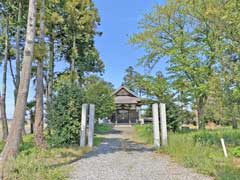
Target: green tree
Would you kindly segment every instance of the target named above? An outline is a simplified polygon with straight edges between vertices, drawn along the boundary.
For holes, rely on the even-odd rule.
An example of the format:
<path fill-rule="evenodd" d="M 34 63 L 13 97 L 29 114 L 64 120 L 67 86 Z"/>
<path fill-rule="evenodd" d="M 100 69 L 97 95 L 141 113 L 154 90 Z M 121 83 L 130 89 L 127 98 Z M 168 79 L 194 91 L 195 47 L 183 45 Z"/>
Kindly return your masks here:
<path fill-rule="evenodd" d="M 76 83 L 72 83 L 67 85 L 63 84 L 56 92 L 52 97 L 52 101 L 48 104 L 47 113 L 47 119 L 48 119 L 47 123 L 47 127 L 51 132 L 51 140 L 52 146 L 64 145 L 77 144 L 79 143 L 79 138 L 81 119 L 81 109 L 83 101 L 83 93 L 82 91 Z"/>
<path fill-rule="evenodd" d="M 113 113 L 115 109 L 115 106 L 112 94 L 113 90 L 113 86 L 111 83 L 107 82 L 100 78 L 94 75 L 90 75 L 85 78 L 84 88 L 85 94 L 85 102 L 95 104 L 96 108 L 96 118 L 103 118 L 110 117 Z"/>
<path fill-rule="evenodd" d="M 29 0 L 28 21 L 26 36 L 27 41 L 26 41 L 24 53 L 22 72 L 23 72 L 21 77 L 20 82 L 18 93 L 18 96 L 14 113 L 14 118 L 11 130 L 9 134 L 8 138 L 1 155 L 2 156 L 2 160 L 5 161 L 12 157 L 16 156 L 19 150 L 19 148 L 21 140 L 23 127 L 24 123 L 27 100 L 28 93 L 29 89 L 30 79 L 31 69 L 34 51 L 34 45 L 35 35 L 36 25 L 37 5 L 37 1 L 35 0 Z"/>
<path fill-rule="evenodd" d="M 168 128 L 174 131 L 176 131 L 179 127 L 181 122 L 182 122 L 186 119 L 186 115 L 188 115 L 188 112 L 182 108 L 174 97 L 174 94 L 172 90 L 171 86 L 167 80 L 167 78 L 165 78 L 161 72 L 157 72 L 155 76 L 148 75 L 144 75 L 138 76 L 137 80 L 136 78 L 137 84 L 140 88 L 141 87 L 143 94 L 146 98 L 145 100 L 147 104 L 151 104 L 156 102 L 159 103 L 164 103 L 166 104 L 166 108 Z"/>
<path fill-rule="evenodd" d="M 214 26 L 211 26 L 210 20 L 207 18 L 205 1 L 180 1 L 172 0 L 163 5 L 156 5 L 153 11 L 148 14 L 146 14 L 140 23 L 141 32 L 136 34 L 131 37 L 129 42 L 141 48 L 144 48 L 146 53 L 139 61 L 145 66 L 149 68 L 152 68 L 162 59 L 167 57 L 169 66 L 168 69 L 174 87 L 181 99 L 189 99 L 188 103 L 194 108 L 196 108 L 199 125 L 203 129 L 205 123 L 204 108 L 208 97 L 209 87 L 209 79 L 214 73 L 214 66 L 216 65 L 217 57 L 217 53 L 216 46 L 218 45 L 217 36 L 216 37 Z"/>
<path fill-rule="evenodd" d="M 44 91 L 43 78 L 44 80 L 43 74 L 44 74 L 43 70 L 43 66 L 46 53 L 43 49 L 43 51 L 40 57 L 37 57 L 37 78 L 36 97 L 35 117 L 34 126 L 34 141 L 36 145 L 37 146 L 41 148 L 46 148 L 47 145 L 45 140 L 43 131 L 44 125 L 43 126 L 44 110 Z M 39 47 L 42 47 L 44 50 L 45 48 L 45 4 L 45 0 L 43 0 L 41 1 L 40 10 L 40 26 Z"/>
<path fill-rule="evenodd" d="M 123 85 L 125 86 L 132 91 L 140 95 L 141 95 L 141 89 L 139 89 L 136 85 L 136 80 L 140 74 L 134 70 L 135 69 L 131 66 L 129 66 L 125 71 L 125 75 L 123 79 Z"/>

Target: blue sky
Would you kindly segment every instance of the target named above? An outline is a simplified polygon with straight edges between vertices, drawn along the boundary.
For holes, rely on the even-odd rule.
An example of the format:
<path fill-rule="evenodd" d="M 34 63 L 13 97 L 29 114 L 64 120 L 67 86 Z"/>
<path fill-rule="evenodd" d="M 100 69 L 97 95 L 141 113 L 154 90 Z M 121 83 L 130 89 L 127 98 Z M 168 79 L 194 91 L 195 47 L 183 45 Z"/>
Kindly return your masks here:
<path fill-rule="evenodd" d="M 145 53 L 140 50 L 135 48 L 128 44 L 127 43 L 129 36 L 139 31 L 138 27 L 138 23 L 145 13 L 149 12 L 155 4 L 159 3 L 163 4 L 166 0 L 102 0 L 94 0 L 97 8 L 98 8 L 101 19 L 101 25 L 98 29 L 103 32 L 102 36 L 96 38 L 96 46 L 100 53 L 100 55 L 104 62 L 106 67 L 105 73 L 103 77 L 108 81 L 112 82 L 116 88 L 120 86 L 122 82 L 124 74 L 125 69 L 130 65 L 135 67 L 139 72 L 144 72 L 143 68 L 134 66 L 137 64 L 137 59 Z M 159 70 L 163 71 L 165 67 L 165 63 L 163 62 L 158 64 L 157 68 L 154 70 Z"/>
<path fill-rule="evenodd" d="M 101 24 L 98 30 L 104 33 L 101 37 L 96 37 L 96 46 L 100 53 L 100 55 L 105 64 L 105 72 L 103 76 L 104 79 L 113 83 L 116 88 L 120 86 L 122 82 L 124 74 L 125 69 L 129 66 L 134 66 L 136 70 L 142 73 L 145 71 L 142 67 L 136 67 L 137 59 L 145 53 L 143 51 L 132 47 L 131 45 L 127 44 L 128 38 L 131 35 L 139 31 L 138 27 L 138 23 L 145 13 L 149 12 L 156 3 L 164 4 L 165 0 L 100 0 L 94 0 L 96 7 L 98 8 L 101 19 Z M 12 118 L 14 109 L 13 87 L 11 75 L 8 69 L 7 90 L 7 95 L 6 102 L 7 114 L 8 118 Z M 164 61 L 161 61 L 154 70 L 155 71 L 159 70 L 164 71 L 166 65 Z M 35 96 L 35 88 L 31 83 L 29 94 L 29 99 Z M 58 63 L 56 66 L 56 71 L 64 68 L 64 63 Z M 1 84 L 2 74 L 0 74 L 0 82 Z"/>

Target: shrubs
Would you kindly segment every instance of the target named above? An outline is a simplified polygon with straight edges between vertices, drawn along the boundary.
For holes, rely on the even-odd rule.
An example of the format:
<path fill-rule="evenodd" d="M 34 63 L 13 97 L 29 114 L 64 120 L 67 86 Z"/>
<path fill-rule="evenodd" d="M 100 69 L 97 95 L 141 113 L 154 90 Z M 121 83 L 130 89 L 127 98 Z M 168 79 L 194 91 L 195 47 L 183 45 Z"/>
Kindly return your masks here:
<path fill-rule="evenodd" d="M 240 158 L 240 146 L 236 146 L 238 147 L 234 147 L 231 152 L 232 152 L 232 154 L 236 157 Z"/>
<path fill-rule="evenodd" d="M 81 110 L 83 95 L 82 91 L 76 83 L 70 83 L 72 84 L 64 85 L 57 91 L 55 95 L 52 99 L 51 104 L 48 104 L 47 120 L 48 128 L 51 133 L 51 140 L 50 142 L 52 146 L 67 145 L 73 144 L 77 144 L 79 141 Z"/>
<path fill-rule="evenodd" d="M 202 144 L 211 145 L 221 145 L 220 140 L 222 138 L 224 138 L 226 144 L 232 146 L 239 146 L 240 144 L 240 131 L 238 130 L 226 129 L 222 129 L 220 130 L 214 130 L 210 131 L 205 130 L 205 131 L 196 132 L 193 137 L 194 141 Z"/>

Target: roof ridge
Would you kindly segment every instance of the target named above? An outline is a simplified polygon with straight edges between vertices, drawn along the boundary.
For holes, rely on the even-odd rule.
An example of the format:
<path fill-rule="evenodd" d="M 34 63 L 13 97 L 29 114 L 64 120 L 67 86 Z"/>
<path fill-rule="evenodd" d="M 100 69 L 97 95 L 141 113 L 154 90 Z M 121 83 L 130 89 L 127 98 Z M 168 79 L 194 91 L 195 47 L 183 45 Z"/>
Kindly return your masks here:
<path fill-rule="evenodd" d="M 125 86 L 121 85 L 123 86 L 121 86 L 116 90 L 112 93 L 114 95 L 122 89 L 124 89 L 134 96 L 138 98 L 139 98 L 136 94 Z"/>

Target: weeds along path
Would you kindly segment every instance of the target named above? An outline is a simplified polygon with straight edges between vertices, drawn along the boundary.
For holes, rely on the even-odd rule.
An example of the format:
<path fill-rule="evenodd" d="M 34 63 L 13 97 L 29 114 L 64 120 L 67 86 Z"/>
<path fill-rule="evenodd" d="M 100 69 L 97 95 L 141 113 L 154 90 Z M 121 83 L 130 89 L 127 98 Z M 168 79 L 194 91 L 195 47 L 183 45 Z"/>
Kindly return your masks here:
<path fill-rule="evenodd" d="M 212 180 L 212 178 L 196 173 L 189 169 L 187 169 L 173 162 L 168 156 L 160 154 L 154 153 L 154 150 L 152 148 L 140 143 L 138 143 L 132 140 L 131 136 L 133 132 L 133 128 L 128 128 L 114 128 L 109 134 L 103 135 L 104 139 L 98 147 L 97 147 L 91 152 L 83 156 L 83 158 L 73 164 L 73 171 L 70 176 L 70 180 Z"/>

